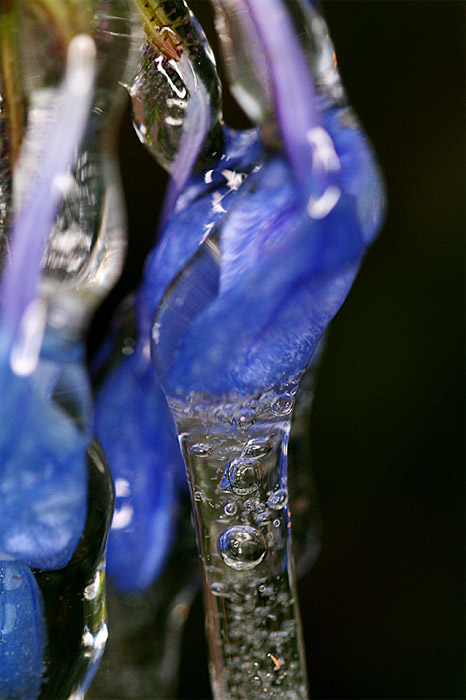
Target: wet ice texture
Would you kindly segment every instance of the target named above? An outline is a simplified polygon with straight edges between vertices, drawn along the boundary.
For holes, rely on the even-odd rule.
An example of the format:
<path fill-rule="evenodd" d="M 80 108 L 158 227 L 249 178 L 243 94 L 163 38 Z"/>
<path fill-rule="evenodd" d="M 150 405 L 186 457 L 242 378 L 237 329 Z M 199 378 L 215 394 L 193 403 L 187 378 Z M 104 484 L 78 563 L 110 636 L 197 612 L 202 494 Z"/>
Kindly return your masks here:
<path fill-rule="evenodd" d="M 202 557 L 207 583 L 207 621 L 212 643 L 218 644 L 218 651 L 211 657 L 215 697 L 248 700 L 253 697 L 300 699 L 307 697 L 305 672 L 300 650 L 300 631 L 292 573 L 288 535 L 290 526 L 286 466 L 286 452 L 290 415 L 297 386 L 296 382 L 289 384 L 286 405 L 282 394 L 271 391 L 242 403 L 237 398 L 230 403 L 211 404 L 200 395 L 193 396 L 191 404 L 171 403 L 180 432 L 180 438 L 190 478 Z M 278 416 L 276 407 L 281 405 L 283 413 Z"/>

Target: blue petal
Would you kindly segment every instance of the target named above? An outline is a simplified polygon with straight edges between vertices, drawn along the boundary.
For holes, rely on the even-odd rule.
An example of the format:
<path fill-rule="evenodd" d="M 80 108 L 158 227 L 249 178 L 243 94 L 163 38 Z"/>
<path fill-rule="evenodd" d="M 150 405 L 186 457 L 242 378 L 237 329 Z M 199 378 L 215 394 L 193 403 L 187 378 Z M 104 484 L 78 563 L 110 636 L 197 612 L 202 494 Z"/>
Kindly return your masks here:
<path fill-rule="evenodd" d="M 110 376 L 98 392 L 95 404 L 95 426 L 97 435 L 106 454 L 114 479 L 116 494 L 115 511 L 107 549 L 107 569 L 110 577 L 121 591 L 133 592 L 145 589 L 157 578 L 170 551 L 174 530 L 179 484 L 185 481 L 184 467 L 173 421 L 147 352 L 141 344 L 137 344 L 134 354 L 125 360 Z"/>
<path fill-rule="evenodd" d="M 228 209 L 239 193 L 229 185 L 228 174 L 234 172 L 244 178 L 262 159 L 262 149 L 257 130 L 238 132 L 225 129 L 226 147 L 225 153 L 212 170 L 204 174 L 192 176 L 176 204 L 176 215 L 167 225 L 156 248 L 146 263 L 144 279 L 137 301 L 139 327 L 142 337 L 149 337 L 152 318 L 167 286 L 187 263 L 205 238 L 221 223 Z"/>
<path fill-rule="evenodd" d="M 329 130 L 340 164 L 331 181 L 336 198 L 326 212 L 303 205 L 302 192 L 296 187 L 289 163 L 280 155 L 270 156 L 262 168 L 247 178 L 216 231 L 202 246 L 168 289 L 155 318 L 153 350 L 157 368 L 170 394 L 198 391 L 219 394 L 231 391 L 256 392 L 288 380 L 290 375 L 305 369 L 323 332 L 346 298 L 363 255 L 379 224 L 383 207 L 383 195 L 377 171 L 368 146 L 360 131 L 343 125 L 340 112 L 327 114 L 325 125 Z M 185 222 L 175 218 L 171 228 L 184 228 Z"/>
<path fill-rule="evenodd" d="M 24 377 L 15 375 L 10 369 L 8 355 L 0 357 L 0 390 L 3 398 L 0 407 L 0 550 L 32 567 L 46 569 L 63 568 L 72 556 L 81 535 L 86 517 L 87 501 L 87 481 L 86 454 L 88 438 L 86 432 L 80 430 L 52 398 L 53 392 L 67 391 L 77 384 L 86 394 L 87 381 L 83 370 L 71 365 L 67 374 L 65 365 L 40 359 L 34 374 Z"/>
<path fill-rule="evenodd" d="M 10 561 L 0 561 L 0 697 L 4 700 L 35 700 L 39 695 L 43 672 L 43 664 L 46 641 L 42 596 L 35 578 L 27 566 Z"/>

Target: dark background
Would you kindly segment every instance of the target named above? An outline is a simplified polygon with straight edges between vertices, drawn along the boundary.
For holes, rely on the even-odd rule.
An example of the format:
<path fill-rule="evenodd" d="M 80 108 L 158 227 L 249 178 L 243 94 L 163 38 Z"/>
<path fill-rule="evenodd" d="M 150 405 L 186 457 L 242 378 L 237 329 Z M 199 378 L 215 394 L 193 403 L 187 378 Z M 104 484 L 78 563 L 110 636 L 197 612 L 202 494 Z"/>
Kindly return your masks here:
<path fill-rule="evenodd" d="M 464 698 L 464 580 L 463 327 L 464 135 L 465 7 L 464 2 L 324 0 L 323 7 L 337 51 L 342 77 L 350 99 L 375 147 L 387 184 L 389 206 L 385 228 L 368 255 L 350 296 L 332 325 L 318 383 L 311 424 L 313 466 L 323 526 L 322 551 L 312 571 L 299 583 L 312 698 Z M 164 177 L 139 144 L 126 117 L 121 134 L 121 158 L 129 208 L 130 248 L 124 276 L 111 300 L 110 305 L 136 283 L 154 234 Z M 210 696 L 205 656 L 201 602 L 199 597 L 188 620 L 181 667 L 180 698 L 206 698 Z M 202 24 L 210 14 L 207 0 L 191 3 Z M 242 125 L 237 114 L 233 125 Z M 227 101 L 225 115 L 232 114 Z"/>

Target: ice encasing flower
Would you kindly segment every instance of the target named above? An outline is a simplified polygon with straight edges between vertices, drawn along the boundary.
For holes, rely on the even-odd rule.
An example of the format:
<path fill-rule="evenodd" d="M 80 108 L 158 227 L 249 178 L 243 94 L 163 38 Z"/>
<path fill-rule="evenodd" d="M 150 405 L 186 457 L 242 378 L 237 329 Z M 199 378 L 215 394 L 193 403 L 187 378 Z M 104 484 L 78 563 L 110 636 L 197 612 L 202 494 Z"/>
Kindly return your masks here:
<path fill-rule="evenodd" d="M 30 193 L 13 226 L 10 261 L 3 273 L 0 302 L 0 380 L 2 397 L 0 429 L 0 551 L 30 566 L 45 568 L 60 568 L 68 562 L 81 534 L 86 515 L 87 483 L 85 457 L 89 435 L 88 429 L 81 430 L 60 406 L 60 392 L 76 392 L 84 416 L 89 413 L 89 396 L 84 369 L 77 363 L 83 353 L 83 346 L 70 346 L 59 333 L 48 332 L 44 338 L 46 327 L 46 306 L 39 296 L 40 267 L 43 248 L 61 197 L 59 183 L 73 163 L 85 126 L 93 90 L 94 70 L 94 46 L 90 37 L 82 36 L 71 43 L 69 68 L 61 93 L 62 109 L 57 122 L 50 125 L 42 153 L 42 171 L 31 185 Z"/>
<path fill-rule="evenodd" d="M 146 268 L 144 287 L 159 304 L 152 326 L 152 357 L 175 419 L 189 477 L 200 552 L 204 568 L 204 588 L 213 695 L 218 699 L 307 698 L 306 668 L 294 582 L 287 469 L 287 446 L 296 391 L 323 333 L 347 295 L 367 247 L 377 232 L 383 208 L 383 193 L 371 149 L 346 104 L 334 61 L 327 72 L 318 40 L 315 52 L 307 46 L 323 28 L 315 9 L 303 0 L 218 0 L 223 12 L 219 35 L 228 46 L 233 92 L 251 117 L 260 123 L 260 130 L 241 135 L 225 132 L 225 143 L 208 167 L 195 169 L 174 206 L 160 242 Z M 231 159 L 231 143 L 239 147 L 250 139 L 248 166 L 244 169 Z M 308 34 L 297 33 L 307 22 Z"/>
<path fill-rule="evenodd" d="M 11 255 L 1 281 L 0 296 L 0 443 L 0 618 L 2 633 L 0 656 L 0 694 L 2 698 L 36 698 L 40 689 L 44 668 L 43 658 L 47 639 L 45 627 L 42 595 L 30 567 L 55 570 L 67 564 L 81 536 L 86 517 L 87 499 L 86 451 L 90 433 L 77 425 L 60 404 L 59 394 L 69 392 L 77 398 L 81 417 L 89 415 L 89 395 L 84 371 L 78 363 L 82 348 L 70 346 L 61 335 L 46 331 L 46 307 L 39 293 L 40 266 L 44 244 L 61 198 L 59 183 L 73 164 L 88 116 L 94 81 L 95 45 L 88 35 L 81 35 L 70 43 L 67 72 L 60 92 L 61 112 L 59 118 L 49 126 L 42 152 L 42 170 L 31 183 L 29 195 L 14 224 L 11 239 Z"/>
<path fill-rule="evenodd" d="M 268 103 L 260 105 L 265 126 L 262 131 L 262 157 L 244 182 L 226 171 L 222 179 L 235 183 L 240 195 L 228 207 L 210 173 L 195 174 L 180 198 L 147 274 L 155 277 L 156 269 L 169 289 L 156 317 L 153 332 L 153 349 L 157 368 L 168 394 L 175 397 L 197 392 L 218 396 L 234 392 L 250 395 L 284 383 L 306 367 L 325 328 L 343 303 L 354 279 L 364 253 L 379 228 L 383 207 L 383 194 L 377 169 L 368 143 L 347 106 L 330 102 L 327 95 L 317 92 L 305 56 L 295 36 L 285 7 L 280 1 L 269 2 L 266 16 L 261 2 L 242 2 L 242 20 L 267 61 L 267 75 L 254 74 Z M 210 205 L 200 226 L 198 212 L 202 196 Z M 205 232 L 195 243 L 201 246 L 196 254 L 191 228 Z M 214 221 L 211 213 L 223 209 L 222 216 Z"/>
<path fill-rule="evenodd" d="M 0 245 L 5 267 L 2 284 L 0 350 L 2 357 L 1 383 L 8 398 L 1 406 L 3 448 L 0 475 L 2 486 L 0 549 L 42 568 L 58 568 L 69 560 L 85 521 L 87 496 L 85 454 L 90 436 L 90 386 L 83 362 L 85 355 L 84 333 L 93 309 L 112 285 L 121 268 L 124 250 L 124 210 L 114 150 L 115 108 L 124 92 L 119 83 L 131 58 L 131 45 L 138 34 L 132 17 L 130 0 L 77 2 L 72 0 L 24 3 L 14 0 L 3 5 L 0 13 L 1 57 L 0 139 Z M 84 64 L 69 69 L 64 87 L 59 88 L 66 65 L 68 47 L 79 30 L 91 33 L 95 42 L 95 55 L 92 59 L 92 78 Z M 18 439 L 15 409 L 23 407 L 22 441 Z M 31 508 L 16 509 L 24 493 Z M 51 497 L 61 492 L 62 498 Z"/>
<path fill-rule="evenodd" d="M 0 14 L 0 256 L 3 269 L 0 310 L 0 560 L 4 577 L 15 568 L 13 580 L 23 579 L 23 596 L 0 595 L 0 616 L 4 635 L 0 668 L 0 697 L 33 699 L 40 689 L 54 696 L 83 693 L 102 653 L 106 637 L 103 578 L 104 552 L 113 493 L 107 477 L 107 467 L 96 446 L 91 445 L 89 380 L 84 366 L 85 350 L 84 332 L 93 309 L 112 284 L 121 267 L 124 249 L 124 211 L 114 153 L 115 110 L 134 31 L 129 0 L 100 1 L 52 0 L 48 2 L 13 0 L 2 4 Z M 23 680 L 16 690 L 11 684 L 15 674 Z"/>
<path fill-rule="evenodd" d="M 137 340 L 131 357 L 127 358 L 105 379 L 96 396 L 94 414 L 95 429 L 110 465 L 115 486 L 115 510 L 107 550 L 107 571 L 112 581 L 122 592 L 134 592 L 147 589 L 158 576 L 169 552 L 172 543 L 176 518 L 177 498 L 183 467 L 176 436 L 165 398 L 148 359 L 148 343 Z"/>
<path fill-rule="evenodd" d="M 135 335 L 130 357 L 125 357 L 111 369 L 99 384 L 96 396 L 94 416 L 95 430 L 105 450 L 116 486 L 115 514 L 107 548 L 107 568 L 110 578 L 120 591 L 135 592 L 145 590 L 156 580 L 170 551 L 175 530 L 180 488 L 185 488 L 184 467 L 172 418 L 150 358 L 150 328 L 157 301 L 153 291 L 154 283 L 163 289 L 164 277 L 158 274 L 155 280 L 147 277 L 135 300 Z M 207 135 L 216 140 L 221 132 L 219 108 L 220 85 L 211 51 L 201 28 L 182 0 L 177 0 L 173 5 L 162 7 L 157 3 L 140 3 L 147 30 L 138 69 L 127 85 L 133 101 L 133 116 L 138 134 L 153 156 L 174 175 L 165 210 L 168 216 L 174 200 L 182 189 Z M 199 219 L 201 229 L 193 231 L 196 242 L 203 231 L 204 214 Z M 162 36 L 170 38 L 168 45 L 163 45 Z"/>

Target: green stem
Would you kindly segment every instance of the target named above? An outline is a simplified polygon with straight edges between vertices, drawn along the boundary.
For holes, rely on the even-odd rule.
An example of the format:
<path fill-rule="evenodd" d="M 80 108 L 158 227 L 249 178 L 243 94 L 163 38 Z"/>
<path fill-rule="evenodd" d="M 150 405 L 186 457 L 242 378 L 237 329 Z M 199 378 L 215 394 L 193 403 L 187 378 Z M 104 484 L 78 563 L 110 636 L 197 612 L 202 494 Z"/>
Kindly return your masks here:
<path fill-rule="evenodd" d="M 44 24 L 47 24 L 57 41 L 64 56 L 72 38 L 80 33 L 87 33 L 92 35 L 92 18 L 86 7 L 86 4 L 78 0 L 32 0 L 31 4 L 31 8 Z"/>
<path fill-rule="evenodd" d="M 176 20 L 170 14 L 177 15 L 176 3 L 170 3 L 169 10 L 165 9 L 168 3 L 160 0 L 133 0 L 141 16 L 146 33 L 149 41 L 155 49 L 162 53 L 168 59 L 179 60 L 182 52 L 182 40 L 177 32 L 175 28 Z"/>
<path fill-rule="evenodd" d="M 19 67 L 17 39 L 17 13 L 15 3 L 9 3 L 2 11 L 0 15 L 0 82 L 5 109 L 8 121 L 8 141 L 7 156 L 10 166 L 10 173 L 18 155 L 24 129 L 25 119 L 24 95 Z"/>
<path fill-rule="evenodd" d="M 69 43 L 75 35 L 82 32 L 92 33 L 91 15 L 81 0 L 30 0 L 26 7 L 17 0 L 3 0 L 0 10 L 0 198 L 0 268 L 3 267 L 3 260 L 8 243 L 12 214 L 12 190 L 13 172 L 18 159 L 27 123 L 27 96 L 23 72 L 24 64 L 22 52 L 28 50 L 27 44 L 30 37 L 25 39 L 21 31 L 23 14 L 31 12 L 53 37 L 64 63 Z"/>

